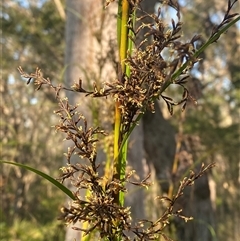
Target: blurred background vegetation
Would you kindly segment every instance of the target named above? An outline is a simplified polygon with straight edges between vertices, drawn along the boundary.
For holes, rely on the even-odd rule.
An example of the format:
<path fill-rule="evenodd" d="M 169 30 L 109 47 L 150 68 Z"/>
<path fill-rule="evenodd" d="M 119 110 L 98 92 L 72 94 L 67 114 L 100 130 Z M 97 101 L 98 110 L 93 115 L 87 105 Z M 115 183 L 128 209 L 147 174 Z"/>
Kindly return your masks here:
<path fill-rule="evenodd" d="M 36 94 L 33 86 L 26 87 L 26 80 L 22 79 L 17 71 L 17 67 L 21 65 L 26 72 L 33 72 L 37 66 L 44 71 L 44 75 L 48 77 L 55 83 L 62 83 L 64 74 L 65 30 L 65 17 L 61 13 L 58 5 L 60 1 L 40 0 L 27 1 L 3 0 L 1 4 L 1 48 L 2 52 L 1 61 L 2 74 L 0 87 L 1 95 L 0 107 L 1 113 L 1 160 L 24 163 L 56 177 L 63 162 L 62 136 L 55 133 L 53 126 L 58 121 L 53 113 L 57 106 L 51 91 L 46 88 Z M 239 63 L 240 51 L 239 23 L 232 28 L 215 44 L 208 49 L 202 56 L 203 60 L 192 72 L 192 79 L 189 83 L 190 92 L 199 101 L 197 106 L 190 104 L 182 115 L 180 108 L 176 108 L 174 116 L 170 117 L 161 103 L 161 108 L 165 120 L 171 124 L 176 135 L 176 141 L 181 136 L 181 141 L 185 138 L 195 140 L 202 144 L 197 146 L 197 153 L 201 145 L 201 152 L 197 157 L 197 161 L 216 162 L 216 166 L 209 175 L 208 179 L 214 224 L 205 224 L 211 232 L 211 240 L 230 241 L 239 239 L 240 209 L 239 203 L 240 197 L 239 189 L 240 181 L 239 123 L 240 91 L 240 67 Z M 64 225 L 57 218 L 65 201 L 65 196 L 44 180 L 25 170 L 3 164 L 1 168 L 0 180 L 1 196 L 0 241 L 23 241 L 64 240 L 65 234 Z M 201 41 L 205 41 L 210 34 L 213 26 L 221 21 L 228 1 L 179 0 L 182 10 L 182 20 L 184 24 L 184 39 L 190 39 L 194 33 L 202 33 Z M 177 89 L 171 88 L 169 92 L 176 93 Z M 65 9 L 65 1 L 61 1 L 61 6 Z M 186 147 L 191 141 L 184 141 Z M 179 162 L 179 166 L 186 164 Z M 237 4 L 235 10 L 240 8 Z"/>

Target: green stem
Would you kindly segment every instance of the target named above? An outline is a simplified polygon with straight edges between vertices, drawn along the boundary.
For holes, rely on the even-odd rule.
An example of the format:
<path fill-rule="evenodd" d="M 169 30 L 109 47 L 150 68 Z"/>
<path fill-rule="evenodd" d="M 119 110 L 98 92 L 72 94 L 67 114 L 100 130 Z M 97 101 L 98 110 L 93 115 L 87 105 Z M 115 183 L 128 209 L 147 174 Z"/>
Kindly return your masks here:
<path fill-rule="evenodd" d="M 227 31 L 230 27 L 238 21 L 240 20 L 240 16 L 233 20 L 220 30 L 208 39 L 208 41 L 204 44 L 197 50 L 193 56 L 193 58 L 198 58 L 202 52 L 204 52 L 209 46 L 210 45 L 218 40 L 223 33 Z M 169 85 L 173 83 L 176 78 L 186 69 L 189 64 L 190 61 L 188 61 L 182 65 L 173 75 L 171 79 L 165 83 L 165 84 L 162 88 L 160 94 L 164 92 Z"/>
<path fill-rule="evenodd" d="M 120 70 L 119 78 L 121 78 L 122 73 L 126 72 L 125 64 L 125 60 L 127 55 L 128 43 L 128 34 L 129 32 L 127 24 L 129 19 L 129 3 L 127 0 L 119 1 L 118 10 L 118 17 L 117 28 L 118 32 L 117 35 L 118 37 L 119 55 L 121 69 Z M 114 140 L 114 176 L 117 180 L 121 180 L 121 178 L 125 175 L 126 157 L 126 145 L 123 152 L 119 152 L 120 148 L 119 148 L 122 140 L 121 131 L 121 113 L 119 107 L 121 103 L 118 100 L 115 105 L 115 117 Z M 119 203 L 122 207 L 124 202 L 124 198 L 123 194 L 118 194 L 115 198 L 117 203 Z"/>

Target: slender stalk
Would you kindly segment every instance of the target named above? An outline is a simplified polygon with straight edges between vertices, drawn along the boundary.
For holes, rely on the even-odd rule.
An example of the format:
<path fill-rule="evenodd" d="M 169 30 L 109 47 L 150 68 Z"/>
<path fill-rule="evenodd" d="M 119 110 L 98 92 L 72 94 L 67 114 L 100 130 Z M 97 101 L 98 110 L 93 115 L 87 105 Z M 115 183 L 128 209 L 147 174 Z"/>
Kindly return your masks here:
<path fill-rule="evenodd" d="M 209 46 L 210 45 L 217 41 L 221 35 L 225 32 L 234 24 L 240 20 L 240 17 L 237 17 L 225 26 L 215 34 L 209 38 L 207 42 L 200 47 L 193 56 L 193 57 L 198 58 L 200 54 L 206 50 Z M 167 87 L 173 83 L 174 83 L 174 80 L 186 69 L 189 64 L 190 61 L 188 61 L 182 65 L 173 75 L 171 79 L 167 82 L 166 82 L 162 88 L 161 93 L 165 91 Z"/>
<path fill-rule="evenodd" d="M 127 55 L 127 50 L 128 44 L 127 46 L 128 40 L 128 29 L 127 25 L 129 17 L 129 5 L 128 0 L 122 0 L 122 15 L 121 30 L 120 47 L 120 51 L 119 49 L 120 54 L 120 58 L 121 68 L 122 73 L 126 72 L 125 71 L 125 65 L 124 61 Z"/>
<path fill-rule="evenodd" d="M 126 163 L 127 157 L 128 141 L 127 139 L 124 143 L 122 149 L 120 144 L 119 151 L 121 154 L 121 161 L 119 162 L 120 166 L 120 180 L 124 178 L 125 176 Z M 127 51 L 130 55 L 132 52 L 133 46 L 133 42 L 130 37 L 129 39 L 128 37 L 127 47 Z M 123 206 L 124 202 L 124 193 L 122 192 L 120 192 L 119 197 L 120 204 Z M 136 15 L 136 11 L 134 10 L 131 17 L 132 19 L 133 28 L 135 25 Z M 130 70 L 129 65 L 126 65 L 125 73 L 127 77 L 130 77 Z M 130 29 L 128 32 L 128 36 L 130 35 L 133 39 L 134 35 L 133 33 Z M 123 140 L 123 137 L 122 138 Z"/>
<path fill-rule="evenodd" d="M 129 4 L 127 0 L 121 0 L 123 1 L 119 1 L 118 12 L 118 38 L 119 54 L 120 66 L 119 73 L 120 71 L 119 78 L 123 77 L 122 76 L 122 73 L 125 73 L 126 69 L 124 61 L 127 55 L 128 41 L 128 29 L 127 25 L 129 17 Z M 121 134 L 121 115 L 119 107 L 121 102 L 117 101 L 115 105 L 115 118 L 114 139 L 114 178 L 118 179 L 119 180 L 121 176 L 122 162 L 124 161 L 122 153 L 119 153 L 119 151 L 122 139 Z M 117 202 L 121 205 L 123 205 L 123 199 L 122 197 L 120 202 L 119 197 L 119 193 L 116 198 L 116 202 Z M 126 151 L 126 146 L 124 147 L 125 151 Z"/>
<path fill-rule="evenodd" d="M 130 34 L 133 38 L 133 32 L 129 29 L 128 24 L 129 19 L 131 18 L 134 27 L 135 21 L 135 9 L 132 13 L 129 4 L 128 0 L 123 0 L 119 1 L 118 16 L 118 37 L 119 57 L 120 61 L 119 78 L 121 80 L 123 72 L 127 77 L 130 77 L 130 70 L 129 66 L 126 66 L 125 62 L 124 62 L 126 58 L 128 53 L 131 54 L 133 46 L 133 42 L 129 37 Z M 125 176 L 126 163 L 127 155 L 127 148 L 128 144 L 126 139 L 122 145 L 123 136 L 121 134 L 121 115 L 119 107 L 120 103 L 121 102 L 117 102 L 115 106 L 115 121 L 114 144 L 114 171 L 115 169 L 114 177 L 119 180 L 123 180 Z M 117 201 L 122 207 L 124 203 L 124 193 L 120 192 L 117 197 Z"/>

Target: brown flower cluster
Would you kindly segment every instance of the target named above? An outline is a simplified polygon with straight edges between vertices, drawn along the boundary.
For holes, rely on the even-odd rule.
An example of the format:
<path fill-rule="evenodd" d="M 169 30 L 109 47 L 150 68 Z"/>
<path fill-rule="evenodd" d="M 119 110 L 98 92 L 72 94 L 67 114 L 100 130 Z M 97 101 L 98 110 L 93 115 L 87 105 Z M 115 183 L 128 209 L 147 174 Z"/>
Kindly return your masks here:
<path fill-rule="evenodd" d="M 87 229 L 76 227 L 74 229 L 83 231 L 86 235 L 94 231 L 98 231 L 100 237 L 110 240 L 115 240 L 119 237 L 123 240 L 129 241 L 131 239 L 128 237 L 129 231 L 136 235 L 133 240 L 154 240 L 160 236 L 167 240 L 171 240 L 162 232 L 172 216 L 174 216 L 187 220 L 191 219 L 181 214 L 181 209 L 175 212 L 173 208 L 177 200 L 181 197 L 184 189 L 188 186 L 193 185 L 194 181 L 204 174 L 208 170 L 213 167 L 213 164 L 201 168 L 198 174 L 191 172 L 181 183 L 175 196 L 171 200 L 167 197 L 157 197 L 157 199 L 168 202 L 166 209 L 160 218 L 155 221 L 141 220 L 134 225 L 131 224 L 131 215 L 129 207 L 122 207 L 113 200 L 118 192 L 126 192 L 125 184 L 126 182 L 143 187 L 147 187 L 151 184 L 147 181 L 149 176 L 139 182 L 135 182 L 131 180 L 133 172 L 128 172 L 123 180 L 118 180 L 114 179 L 110 180 L 106 183 L 103 182 L 104 176 L 99 176 L 98 169 L 100 165 L 96 163 L 96 151 L 97 135 L 101 134 L 106 135 L 104 131 L 99 128 L 88 128 L 87 122 L 83 116 L 77 111 L 78 106 L 73 106 L 69 104 L 67 99 L 61 99 L 59 96 L 60 91 L 65 88 L 60 86 L 56 87 L 52 84 L 50 80 L 44 78 L 38 68 L 35 73 L 27 74 L 19 66 L 19 70 L 23 77 L 36 80 L 37 88 L 45 84 L 54 89 L 59 103 L 59 110 L 55 111 L 60 118 L 60 123 L 56 125 L 56 129 L 66 134 L 66 139 L 70 140 L 74 143 L 73 147 L 68 149 L 67 157 L 68 165 L 61 168 L 62 173 L 59 179 L 63 183 L 67 178 L 76 189 L 74 193 L 75 198 L 69 205 L 69 207 L 63 207 L 61 218 L 68 224 L 73 223 L 74 225 L 77 221 L 89 223 Z M 71 155 L 78 155 L 80 159 L 86 159 L 86 163 L 81 162 L 74 164 L 71 163 Z M 85 197 L 81 197 L 80 191 L 84 189 L 90 194 Z"/>
<path fill-rule="evenodd" d="M 65 178 L 71 175 L 72 183 L 77 189 L 75 193 L 76 198 L 70 205 L 70 207 L 63 207 L 61 211 L 63 213 L 60 219 L 62 219 L 68 224 L 72 223 L 74 224 L 79 221 L 88 223 L 88 228 L 86 229 L 74 227 L 74 229 L 83 231 L 86 235 L 90 233 L 94 230 L 98 231 L 101 237 L 108 237 L 109 240 L 113 240 L 114 237 L 119 237 L 124 235 L 123 230 L 129 230 L 131 226 L 130 220 L 130 208 L 121 207 L 114 202 L 114 193 L 121 191 L 125 191 L 123 184 L 117 181 L 110 181 L 104 188 L 101 184 L 101 178 L 99 178 L 97 172 L 93 170 L 93 167 L 88 165 L 76 164 L 62 169 L 63 173 L 62 178 Z M 79 197 L 79 191 L 82 189 L 87 189 L 89 194 L 85 198 Z M 78 174 L 74 177 L 73 173 L 77 172 Z"/>
<path fill-rule="evenodd" d="M 140 16 L 136 20 L 137 29 L 133 29 L 133 19 L 129 18 L 128 26 L 134 35 L 131 38 L 135 46 L 133 52 L 127 56 L 125 62 L 126 68 L 130 68 L 130 75 L 120 74 L 121 77 L 116 81 L 112 83 L 106 83 L 109 88 L 103 93 L 109 93 L 113 94 L 115 100 L 120 103 L 119 107 L 121 111 L 122 125 L 122 134 L 127 133 L 139 114 L 143 114 L 147 108 L 154 113 L 154 101 L 161 96 L 167 104 L 169 110 L 172 115 L 173 110 L 173 106 L 183 103 L 183 108 L 185 108 L 188 98 L 193 99 L 184 85 L 186 81 L 188 72 L 199 59 L 195 58 L 195 43 L 200 37 L 195 35 L 189 43 L 184 43 L 179 40 L 181 37 L 180 33 L 182 25 L 180 18 L 179 7 L 177 3 L 170 1 L 167 3 L 177 11 L 178 20 L 177 24 L 173 19 L 171 26 L 165 24 L 160 17 L 161 9 L 159 9 L 158 15 L 145 13 L 141 8 L 141 6 L 134 3 L 133 9 L 137 9 Z M 163 91 L 173 82 L 183 87 L 183 96 L 181 101 L 175 102 L 170 98 L 162 95 Z M 181 71 L 177 78 L 174 77 L 176 70 L 180 68 L 184 63 L 188 63 L 188 68 Z M 140 37 L 142 41 L 138 41 Z"/>

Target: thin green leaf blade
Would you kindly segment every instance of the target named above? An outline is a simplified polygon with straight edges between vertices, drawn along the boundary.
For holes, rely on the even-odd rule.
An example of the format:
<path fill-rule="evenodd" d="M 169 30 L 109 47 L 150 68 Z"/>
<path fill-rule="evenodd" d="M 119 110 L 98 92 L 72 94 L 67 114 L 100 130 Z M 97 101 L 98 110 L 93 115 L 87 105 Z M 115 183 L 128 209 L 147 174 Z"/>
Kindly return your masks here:
<path fill-rule="evenodd" d="M 7 161 L 0 161 L 0 163 L 14 165 L 19 167 L 24 168 L 33 172 L 45 179 L 52 183 L 52 184 L 58 188 L 68 196 L 72 199 L 74 200 L 76 199 L 72 192 L 66 187 L 62 184 L 50 176 L 45 173 L 42 172 L 36 169 L 26 165 L 19 163 Z"/>

